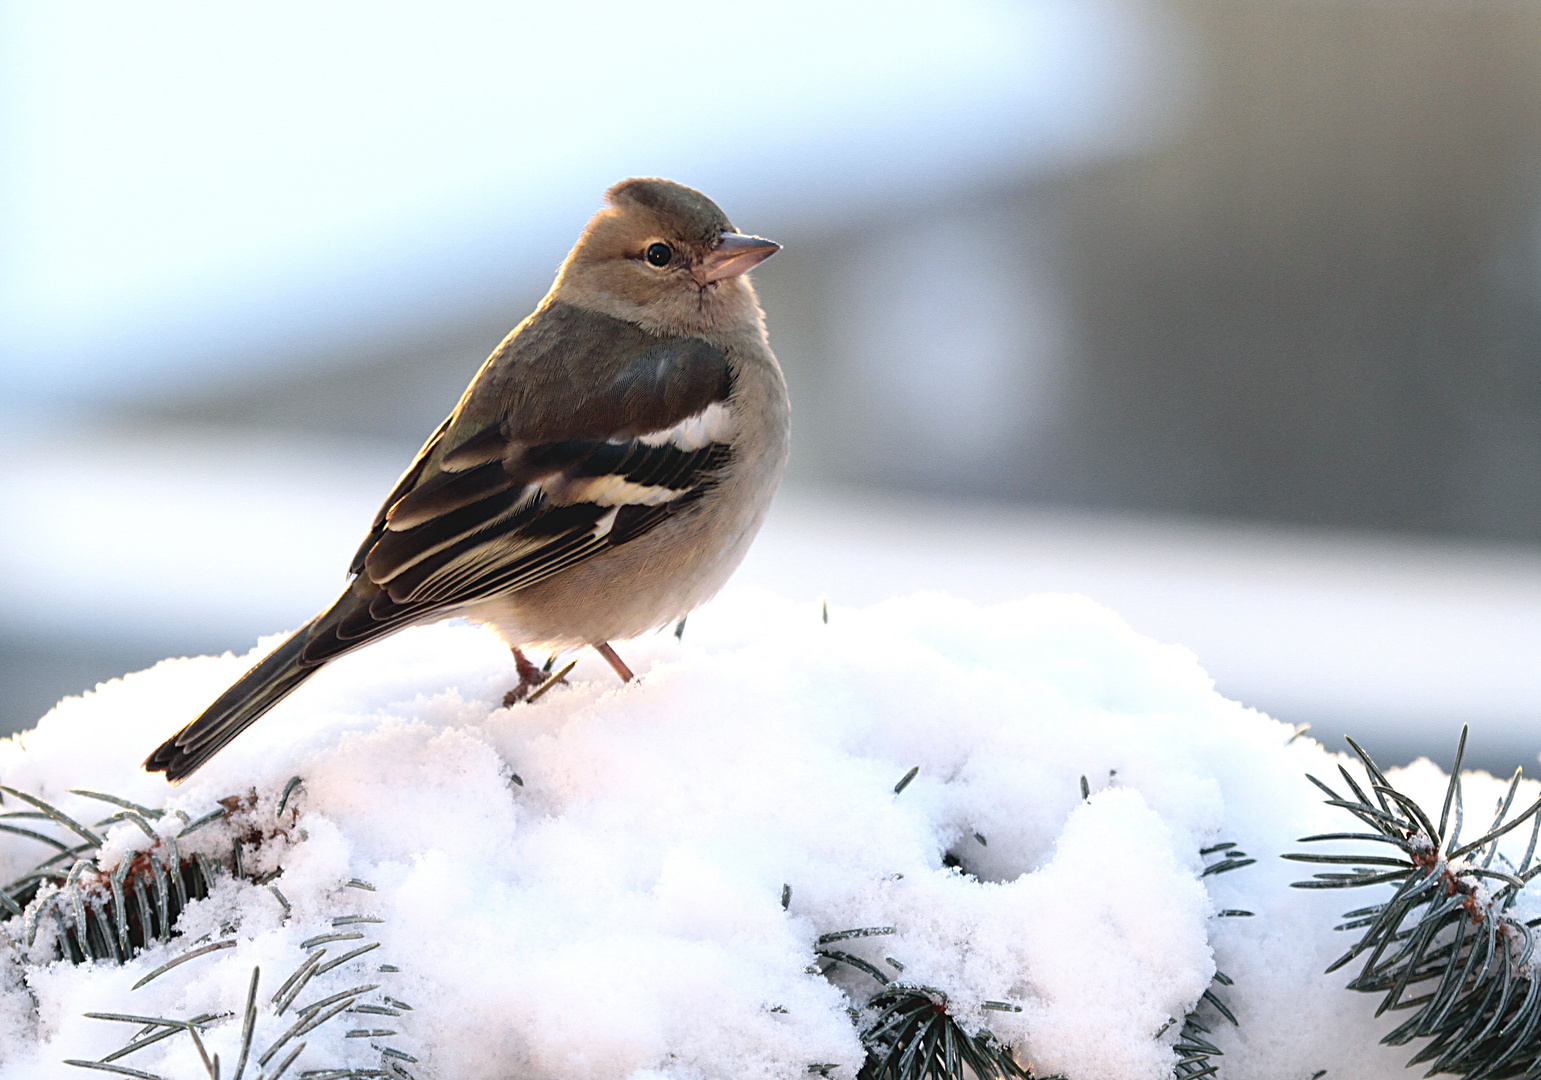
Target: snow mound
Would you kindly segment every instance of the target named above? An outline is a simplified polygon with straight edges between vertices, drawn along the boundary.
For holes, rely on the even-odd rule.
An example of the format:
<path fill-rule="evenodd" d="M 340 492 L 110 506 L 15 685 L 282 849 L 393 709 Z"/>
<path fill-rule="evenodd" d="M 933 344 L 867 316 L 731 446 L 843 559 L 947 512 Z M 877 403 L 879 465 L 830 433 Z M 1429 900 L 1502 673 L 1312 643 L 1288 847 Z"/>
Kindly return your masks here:
<path fill-rule="evenodd" d="M 1344 825 L 1303 776 L 1335 774 L 1334 758 L 1294 729 L 1219 696 L 1190 652 L 1147 640 L 1083 597 L 1043 596 L 982 608 L 937 595 L 832 611 L 739 591 L 693 615 L 681 639 L 663 633 L 620 650 L 641 678 L 624 687 L 592 656 L 538 703 L 500 707 L 516 678 L 509 653 L 489 632 L 458 622 L 407 631 L 330 666 L 178 789 L 137 770 L 142 758 L 275 643 L 246 655 L 170 660 L 60 703 L 32 730 L 0 744 L 0 781 L 92 824 L 113 810 L 69 789 L 103 791 L 168 813 L 151 824 L 158 842 L 237 795 L 242 809 L 181 841 L 213 858 L 261 832 L 243 879 L 219 874 L 208 899 L 191 899 L 172 942 L 156 943 L 126 964 L 38 962 L 59 929 L 42 924 L 29 951 L 20 917 L 6 922 L 0 948 L 0 1080 L 61 1075 L 60 1061 L 102 1059 L 140 1030 L 86 1011 L 179 1019 L 212 1014 L 200 1037 L 232 1076 L 253 967 L 262 969 L 252 1060 L 295 1023 L 269 1003 L 319 935 L 362 933 L 327 944 L 337 958 L 355 942 L 379 946 L 311 980 L 305 1002 L 368 985 L 367 1008 L 314 1031 L 291 1072 L 399 1067 L 420 1078 L 751 1078 L 854 1077 L 864 1056 L 851 1015 L 880 985 L 857 964 L 818 962 L 819 936 L 856 928 L 894 928 L 831 945 L 893 980 L 939 989 L 966 1030 L 992 1032 L 1042 1077 L 1154 1079 L 1171 1075 L 1179 1024 L 1221 968 L 1236 982 L 1224 995 L 1241 1024 L 1213 1028 L 1224 1076 L 1402 1076 L 1407 1049 L 1378 1047 L 1374 1003 L 1320 972 L 1346 945 L 1332 930 L 1345 898 L 1288 889 L 1302 870 L 1276 858 L 1299 837 Z M 160 1077 L 204 1075 L 198 1046 L 181 1032 L 115 1061 Z M 0 882 L 23 875 L 48 853 L 34 840 L 0 831 Z M 102 872 L 152 843 L 135 821 L 103 825 Z M 1206 878 L 1201 848 L 1237 841 L 1258 864 Z M 1444 778 L 1425 763 L 1397 781 L 1420 798 L 1437 799 Z M 229 943 L 132 988 L 202 940 Z M 265 1063 L 269 1074 L 303 1039 L 296 1035 Z M 294 775 L 304 778 L 279 816 L 278 797 Z M 1466 790 L 1476 806 L 1491 779 L 1475 777 Z"/>

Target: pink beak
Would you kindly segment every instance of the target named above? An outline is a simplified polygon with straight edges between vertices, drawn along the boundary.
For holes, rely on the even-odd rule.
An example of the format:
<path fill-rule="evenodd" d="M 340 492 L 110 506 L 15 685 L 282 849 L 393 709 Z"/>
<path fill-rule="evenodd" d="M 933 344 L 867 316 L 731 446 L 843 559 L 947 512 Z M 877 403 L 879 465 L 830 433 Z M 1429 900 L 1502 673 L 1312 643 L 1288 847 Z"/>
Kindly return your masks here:
<path fill-rule="evenodd" d="M 779 244 L 762 238 L 733 233 L 723 233 L 716 248 L 709 254 L 692 270 L 692 274 L 701 285 L 736 277 L 748 271 L 781 249 Z"/>

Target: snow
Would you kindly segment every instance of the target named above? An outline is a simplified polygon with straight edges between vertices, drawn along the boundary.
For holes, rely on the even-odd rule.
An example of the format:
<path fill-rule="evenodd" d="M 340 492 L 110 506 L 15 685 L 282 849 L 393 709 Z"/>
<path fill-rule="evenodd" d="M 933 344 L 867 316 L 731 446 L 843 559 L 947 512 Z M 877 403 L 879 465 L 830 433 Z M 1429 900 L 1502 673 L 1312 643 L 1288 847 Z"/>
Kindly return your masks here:
<path fill-rule="evenodd" d="M 46 963 L 56 931 L 44 921 L 30 955 L 14 918 L 0 947 L 0 1080 L 61 1074 L 60 1060 L 101 1058 L 127 1042 L 135 1026 L 82 1017 L 89 1011 L 172 1017 L 234 1012 L 202 1033 L 231 1076 L 252 968 L 261 967 L 254 1048 L 265 1048 L 292 1023 L 268 999 L 338 916 L 384 918 L 343 928 L 381 946 L 311 981 L 304 1003 L 365 983 L 414 1008 L 397 1016 L 348 1014 L 315 1030 L 291 1071 L 382 1067 L 381 1044 L 415 1058 L 414 1077 L 799 1078 L 816 1062 L 851 1080 L 863 1055 L 847 1006 L 864 1004 L 878 983 L 851 966 L 810 972 L 818 935 L 855 928 L 894 927 L 838 946 L 906 982 L 938 988 L 967 1030 L 990 1029 L 1044 1076 L 1153 1079 L 1170 1075 L 1177 1025 L 1221 968 L 1236 984 L 1219 990 L 1241 1025 L 1213 1024 L 1225 1077 L 1402 1076 L 1410 1048 L 1380 1048 L 1373 1001 L 1321 972 L 1348 943 L 1330 927 L 1368 896 L 1290 890 L 1307 869 L 1278 859 L 1299 837 L 1345 825 L 1304 778 L 1335 775 L 1335 757 L 1291 727 L 1220 696 L 1191 652 L 1147 639 L 1087 598 L 1047 594 L 986 607 L 937 594 L 831 609 L 740 588 L 692 616 L 681 639 L 659 633 L 620 650 L 641 678 L 621 687 L 598 657 L 583 655 L 570 681 L 534 704 L 500 707 L 514 664 L 491 633 L 458 622 L 407 631 L 328 667 L 180 788 L 138 771 L 138 761 L 261 654 L 170 660 L 61 703 L 32 730 L 0 744 L 0 783 L 40 796 L 88 825 L 110 810 L 68 790 L 90 789 L 199 818 L 228 796 L 256 791 L 256 803 L 183 839 L 184 849 L 222 858 L 236 836 L 264 832 L 247 872 L 277 869 L 289 916 L 266 888 L 228 875 L 184 915 L 179 936 L 122 965 Z M 203 1075 L 194 1043 L 181 1033 L 118 1061 L 158 1076 Z M 31 840 L 0 833 L 0 881 L 22 875 L 47 852 Z M 1258 864 L 1203 878 L 1202 846 L 1235 840 Z M 1417 798 L 1438 804 L 1444 777 L 1425 761 L 1392 776 Z M 102 869 L 150 841 L 126 820 L 108 827 Z M 234 943 L 130 989 L 203 936 Z M 1467 806 L 1487 806 L 1501 784 L 1478 774 L 1466 785 Z M 293 775 L 303 778 L 282 818 L 276 801 Z M 161 835 L 182 827 L 170 812 L 154 823 Z M 347 1038 L 346 1031 L 379 1027 L 392 1036 Z"/>

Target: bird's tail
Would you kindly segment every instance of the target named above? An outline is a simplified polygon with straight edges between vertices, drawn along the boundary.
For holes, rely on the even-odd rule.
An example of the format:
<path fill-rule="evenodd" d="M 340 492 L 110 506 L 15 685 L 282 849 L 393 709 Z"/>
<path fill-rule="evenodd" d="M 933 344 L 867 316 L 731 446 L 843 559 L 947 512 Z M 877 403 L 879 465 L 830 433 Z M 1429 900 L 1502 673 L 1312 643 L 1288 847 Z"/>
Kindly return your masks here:
<path fill-rule="evenodd" d="M 301 664 L 301 655 L 310 625 L 297 631 L 233 685 L 200 715 L 154 751 L 143 764 L 147 772 L 164 772 L 169 781 L 178 782 L 193 773 L 251 724 L 321 668 L 319 663 Z"/>

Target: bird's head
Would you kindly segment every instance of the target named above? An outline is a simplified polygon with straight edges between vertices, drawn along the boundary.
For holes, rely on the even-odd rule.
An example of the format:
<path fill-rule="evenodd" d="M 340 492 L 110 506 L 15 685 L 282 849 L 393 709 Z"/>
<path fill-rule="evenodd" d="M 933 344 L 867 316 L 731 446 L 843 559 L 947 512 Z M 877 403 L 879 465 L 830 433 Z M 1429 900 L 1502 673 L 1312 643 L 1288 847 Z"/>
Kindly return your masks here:
<path fill-rule="evenodd" d="M 780 249 L 774 242 L 738 233 L 718 205 L 694 189 L 664 179 L 628 179 L 606 191 L 607 206 L 594 216 L 563 264 L 552 292 L 552 298 L 619 317 L 659 333 L 684 334 L 731 330 L 759 323 L 761 313 L 745 273 Z"/>

